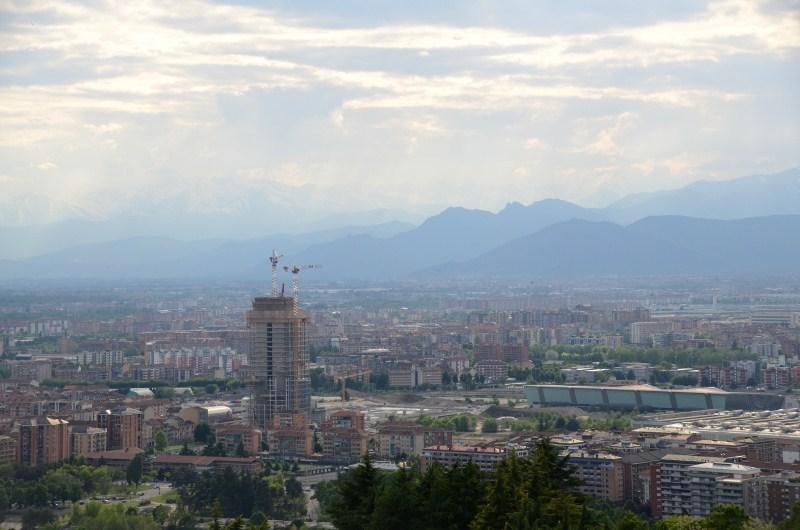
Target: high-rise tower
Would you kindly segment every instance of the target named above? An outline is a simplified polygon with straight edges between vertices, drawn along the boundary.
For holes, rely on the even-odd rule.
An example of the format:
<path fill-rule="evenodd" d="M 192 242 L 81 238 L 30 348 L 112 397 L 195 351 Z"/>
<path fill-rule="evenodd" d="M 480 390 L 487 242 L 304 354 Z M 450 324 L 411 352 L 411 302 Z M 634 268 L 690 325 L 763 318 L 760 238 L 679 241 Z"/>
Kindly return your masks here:
<path fill-rule="evenodd" d="M 255 298 L 251 309 L 247 314 L 247 323 L 251 337 L 249 361 L 253 376 L 253 390 L 250 406 L 251 424 L 265 431 L 278 427 L 301 427 L 298 423 L 305 423 L 309 417 L 310 407 L 310 384 L 308 370 L 308 353 L 306 343 L 306 330 L 308 315 L 296 307 L 296 297 L 272 296 Z"/>

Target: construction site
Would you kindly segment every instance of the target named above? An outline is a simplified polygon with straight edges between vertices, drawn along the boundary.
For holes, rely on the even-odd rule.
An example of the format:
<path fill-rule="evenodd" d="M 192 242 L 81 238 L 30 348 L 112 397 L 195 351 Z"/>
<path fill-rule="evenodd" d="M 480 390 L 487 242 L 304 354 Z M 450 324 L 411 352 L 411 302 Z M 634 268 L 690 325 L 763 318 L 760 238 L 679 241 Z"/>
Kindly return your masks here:
<path fill-rule="evenodd" d="M 250 361 L 253 391 L 251 395 L 249 415 L 251 424 L 269 434 L 271 445 L 287 452 L 303 454 L 311 451 L 310 432 L 308 428 L 310 407 L 310 381 L 308 371 L 307 327 L 308 314 L 299 309 L 299 272 L 316 266 L 300 266 L 284 267 L 292 276 L 292 296 L 286 296 L 284 287 L 278 288 L 278 262 L 281 257 L 274 250 L 270 260 L 272 272 L 271 296 L 255 298 L 246 319 L 250 337 Z"/>

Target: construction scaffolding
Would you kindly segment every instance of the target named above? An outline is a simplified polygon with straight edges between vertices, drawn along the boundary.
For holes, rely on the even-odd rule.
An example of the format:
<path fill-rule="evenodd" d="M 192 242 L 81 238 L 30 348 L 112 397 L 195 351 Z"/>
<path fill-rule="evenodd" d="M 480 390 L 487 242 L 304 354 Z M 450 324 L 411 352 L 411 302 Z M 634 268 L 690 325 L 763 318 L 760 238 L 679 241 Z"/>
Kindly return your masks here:
<path fill-rule="evenodd" d="M 247 323 L 251 337 L 251 349 L 248 361 L 253 375 L 253 391 L 250 406 L 250 417 L 252 425 L 265 431 L 273 427 L 276 417 L 280 424 L 291 422 L 301 414 L 307 419 L 310 409 L 310 381 L 308 371 L 308 353 L 306 343 L 307 314 L 297 309 L 294 297 L 272 296 L 254 298 L 252 310 L 247 313 Z"/>

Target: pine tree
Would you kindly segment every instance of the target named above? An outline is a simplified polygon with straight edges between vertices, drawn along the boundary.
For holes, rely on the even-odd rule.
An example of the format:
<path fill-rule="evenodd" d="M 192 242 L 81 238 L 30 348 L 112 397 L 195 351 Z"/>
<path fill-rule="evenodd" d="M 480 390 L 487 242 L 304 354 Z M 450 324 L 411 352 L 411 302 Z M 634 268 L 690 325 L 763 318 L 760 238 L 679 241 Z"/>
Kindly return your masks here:
<path fill-rule="evenodd" d="M 126 470 L 126 480 L 128 484 L 140 484 L 143 472 L 143 459 L 141 454 L 137 454 L 131 461 Z"/>
<path fill-rule="evenodd" d="M 411 528 L 420 528 L 419 513 L 420 504 L 417 495 L 417 489 L 414 477 L 411 473 L 402 468 L 388 479 L 382 481 L 380 489 L 375 502 L 375 508 L 372 515 L 371 528 L 375 530 L 407 530 Z"/>
<path fill-rule="evenodd" d="M 372 464 L 368 454 L 366 454 L 361 464 L 354 469 L 342 475 L 339 479 L 338 494 L 330 509 L 332 521 L 339 530 L 363 530 L 369 527 L 375 507 L 376 495 L 380 480 L 376 470 Z"/>

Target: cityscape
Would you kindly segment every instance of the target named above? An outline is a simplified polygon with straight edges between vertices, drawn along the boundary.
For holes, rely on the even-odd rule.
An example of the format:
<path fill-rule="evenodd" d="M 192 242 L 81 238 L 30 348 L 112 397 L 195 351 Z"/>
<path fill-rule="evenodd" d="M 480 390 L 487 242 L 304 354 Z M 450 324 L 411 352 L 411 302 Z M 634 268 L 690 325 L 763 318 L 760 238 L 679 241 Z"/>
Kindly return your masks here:
<path fill-rule="evenodd" d="M 484 2 L 158 0 L 9 0 L 0 7 L 0 530 L 800 530 L 800 5 L 782 0 L 704 0 L 693 2 Z"/>

